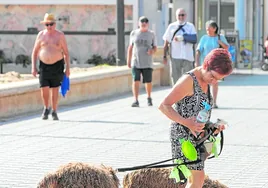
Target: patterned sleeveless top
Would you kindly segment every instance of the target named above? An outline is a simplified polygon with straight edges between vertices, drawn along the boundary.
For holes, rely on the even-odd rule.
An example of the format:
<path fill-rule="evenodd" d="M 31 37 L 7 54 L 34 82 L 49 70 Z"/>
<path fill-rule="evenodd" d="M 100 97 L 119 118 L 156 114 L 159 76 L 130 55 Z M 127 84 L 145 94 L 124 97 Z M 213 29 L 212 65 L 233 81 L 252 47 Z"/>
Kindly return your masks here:
<path fill-rule="evenodd" d="M 206 93 L 204 93 L 200 85 L 199 84 L 197 79 L 193 72 L 188 72 L 185 74 L 189 74 L 192 77 L 194 86 L 193 88 L 194 90 L 194 94 L 191 96 L 187 96 L 178 102 L 174 104 L 174 108 L 176 112 L 180 114 L 181 116 L 185 118 L 196 117 L 199 112 L 200 111 L 204 109 L 204 105 L 202 104 L 204 101 L 208 103 L 212 106 L 213 104 L 212 98 L 210 92 L 209 85 L 208 88 L 208 92 Z M 209 111 L 209 119 L 211 115 L 211 108 Z M 179 125 L 179 123 L 174 122 L 172 123 L 173 125 L 175 124 Z"/>

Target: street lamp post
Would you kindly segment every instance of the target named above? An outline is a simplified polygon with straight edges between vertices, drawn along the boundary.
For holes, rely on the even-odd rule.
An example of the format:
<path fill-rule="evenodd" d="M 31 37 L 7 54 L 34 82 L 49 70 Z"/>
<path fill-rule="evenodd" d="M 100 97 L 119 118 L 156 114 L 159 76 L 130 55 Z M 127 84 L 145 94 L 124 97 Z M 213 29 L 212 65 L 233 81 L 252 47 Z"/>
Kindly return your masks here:
<path fill-rule="evenodd" d="M 172 22 L 172 12 L 173 0 L 170 0 L 169 5 L 169 24 L 173 23 Z"/>
<path fill-rule="evenodd" d="M 121 66 L 126 64 L 125 59 L 125 41 L 124 24 L 124 0 L 117 0 L 116 6 L 117 14 L 117 30 L 116 34 L 117 38 L 117 57 L 116 62 L 117 66 Z"/>
<path fill-rule="evenodd" d="M 220 32 L 221 26 L 221 0 L 218 0 L 217 6 L 217 10 L 218 14 L 217 16 L 218 20 L 217 20 L 219 32 Z"/>

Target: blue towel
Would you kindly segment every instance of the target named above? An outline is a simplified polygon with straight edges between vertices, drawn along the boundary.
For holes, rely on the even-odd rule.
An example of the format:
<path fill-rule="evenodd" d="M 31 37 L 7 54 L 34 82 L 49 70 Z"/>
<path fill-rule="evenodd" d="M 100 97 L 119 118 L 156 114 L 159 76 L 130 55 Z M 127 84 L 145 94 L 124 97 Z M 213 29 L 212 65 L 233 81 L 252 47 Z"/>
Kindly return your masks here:
<path fill-rule="evenodd" d="M 61 88 L 60 86 L 59 91 L 64 98 L 67 92 L 68 90 L 69 92 L 70 86 L 70 81 L 68 77 L 64 74 L 64 76 L 63 80 L 61 84 Z"/>

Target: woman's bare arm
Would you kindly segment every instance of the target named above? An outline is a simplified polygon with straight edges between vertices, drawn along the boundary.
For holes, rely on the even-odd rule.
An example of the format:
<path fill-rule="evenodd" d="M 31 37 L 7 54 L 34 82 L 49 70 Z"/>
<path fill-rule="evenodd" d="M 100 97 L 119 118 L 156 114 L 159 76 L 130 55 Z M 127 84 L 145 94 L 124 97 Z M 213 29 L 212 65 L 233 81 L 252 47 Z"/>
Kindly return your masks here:
<path fill-rule="evenodd" d="M 227 50 L 228 50 L 229 46 L 229 45 L 226 44 L 220 40 L 219 39 L 219 43 L 222 47 L 223 48 Z"/>
<path fill-rule="evenodd" d="M 184 76 L 180 78 L 176 84 L 172 89 L 170 92 L 164 99 L 161 103 L 159 107 L 159 110 L 163 113 L 170 119 L 181 124 L 185 124 L 184 123 L 185 118 L 184 118 L 175 111 L 172 106 L 175 103 L 181 100 L 186 96 L 194 94 L 193 93 L 193 82 L 192 78 L 188 75 L 184 75 Z"/>

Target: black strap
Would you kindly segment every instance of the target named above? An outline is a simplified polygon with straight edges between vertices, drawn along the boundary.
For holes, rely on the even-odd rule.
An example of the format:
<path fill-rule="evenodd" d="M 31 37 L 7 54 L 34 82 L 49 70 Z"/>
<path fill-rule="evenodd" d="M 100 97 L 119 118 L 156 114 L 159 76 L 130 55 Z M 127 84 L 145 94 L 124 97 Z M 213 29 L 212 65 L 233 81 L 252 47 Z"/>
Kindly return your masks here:
<path fill-rule="evenodd" d="M 186 25 L 187 21 L 186 23 L 182 25 L 179 25 L 178 29 L 177 27 L 177 31 L 176 29 L 171 39 L 171 43 L 174 38 L 177 32 L 182 29 L 183 31 L 184 29 L 182 28 Z"/>
<path fill-rule="evenodd" d="M 127 171 L 140 169 L 147 168 L 150 166 L 151 166 L 163 163 L 174 160 L 174 158 L 170 159 L 162 161 L 161 161 L 154 163 L 144 165 L 132 167 L 124 168 L 118 168 L 117 170 L 118 172 L 122 172 Z"/>
<path fill-rule="evenodd" d="M 212 97 L 210 91 L 210 85 L 208 85 L 208 91 L 207 89 L 208 95 L 209 105 L 211 103 L 212 99 Z"/>
<path fill-rule="evenodd" d="M 177 158 L 174 158 L 170 159 L 154 163 L 138 166 L 123 168 L 117 168 L 116 171 L 121 172 L 137 170 L 147 168 L 163 168 L 167 167 L 176 166 L 184 165 L 193 164 L 201 162 L 201 160 L 199 159 L 195 161 L 186 162 L 181 164 L 174 163 L 172 164 L 164 164 L 160 165 L 158 164 L 164 163 L 166 162 L 175 160 Z"/>
<path fill-rule="evenodd" d="M 176 32 L 174 32 L 169 45 L 170 45 L 169 51 L 169 55 L 170 55 L 172 61 L 172 57 L 171 50 L 172 52 L 171 47 L 171 45 L 174 38 L 177 32 L 182 29 L 184 31 L 183 27 L 188 23 L 186 21 L 185 24 L 181 25 L 179 25 L 179 27 L 174 31 Z"/>
<path fill-rule="evenodd" d="M 218 34 L 218 40 L 220 40 L 220 34 Z M 219 43 L 219 48 L 224 48 L 220 45 Z"/>

